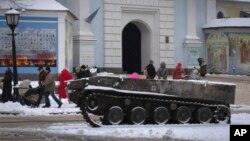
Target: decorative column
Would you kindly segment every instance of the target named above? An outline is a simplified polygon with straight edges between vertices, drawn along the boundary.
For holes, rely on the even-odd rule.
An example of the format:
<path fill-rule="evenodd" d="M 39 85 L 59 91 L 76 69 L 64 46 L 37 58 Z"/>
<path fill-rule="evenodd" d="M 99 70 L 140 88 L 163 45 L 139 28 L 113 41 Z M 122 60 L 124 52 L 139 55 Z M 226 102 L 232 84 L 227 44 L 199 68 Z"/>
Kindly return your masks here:
<path fill-rule="evenodd" d="M 90 15 L 89 6 L 89 0 L 76 0 L 75 6 L 78 6 L 78 9 L 79 13 L 77 13 L 79 19 L 75 25 L 75 31 L 73 39 L 74 41 L 74 53 L 75 51 L 76 55 L 74 55 L 74 66 L 80 66 L 84 64 L 84 65 L 93 66 L 94 64 L 94 49 L 96 41 L 95 37 L 94 37 L 93 33 L 90 28 L 90 23 L 86 22 L 86 20 L 89 16 Z"/>
<path fill-rule="evenodd" d="M 201 47 L 202 43 L 197 35 L 196 30 L 196 0 L 188 0 L 187 3 L 187 32 L 184 43 L 184 47 L 186 48 L 186 56 L 185 60 L 187 60 L 186 64 L 187 66 L 185 67 L 189 67 L 191 68 L 198 65 L 197 58 L 199 58 L 199 48 Z"/>

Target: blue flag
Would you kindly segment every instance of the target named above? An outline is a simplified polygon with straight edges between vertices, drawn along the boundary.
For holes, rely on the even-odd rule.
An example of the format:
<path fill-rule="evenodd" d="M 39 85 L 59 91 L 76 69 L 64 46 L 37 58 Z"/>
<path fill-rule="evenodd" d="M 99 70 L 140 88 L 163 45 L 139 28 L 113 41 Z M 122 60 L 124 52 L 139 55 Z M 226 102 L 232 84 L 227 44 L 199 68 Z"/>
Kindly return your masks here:
<path fill-rule="evenodd" d="M 85 21 L 89 23 L 91 23 L 94 18 L 95 17 L 97 13 L 100 8 L 100 7 L 96 10 L 87 18 L 86 19 Z"/>

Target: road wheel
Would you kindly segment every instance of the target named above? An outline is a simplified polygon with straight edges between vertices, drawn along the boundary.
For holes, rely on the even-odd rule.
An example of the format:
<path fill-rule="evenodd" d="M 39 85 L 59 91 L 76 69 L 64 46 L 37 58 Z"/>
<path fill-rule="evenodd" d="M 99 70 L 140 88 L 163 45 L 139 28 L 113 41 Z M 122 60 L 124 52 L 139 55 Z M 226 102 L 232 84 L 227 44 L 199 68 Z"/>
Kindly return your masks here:
<path fill-rule="evenodd" d="M 130 114 L 130 118 L 132 123 L 137 125 L 142 124 L 145 122 L 146 118 L 146 112 L 144 108 L 142 107 L 136 107 L 132 109 Z"/>
<path fill-rule="evenodd" d="M 198 109 L 197 112 L 197 118 L 198 122 L 203 123 L 208 123 L 212 120 L 213 116 L 213 114 L 210 108 L 206 107 L 202 107 Z"/>
<path fill-rule="evenodd" d="M 176 113 L 176 121 L 180 123 L 187 123 L 191 120 L 192 116 L 192 113 L 189 107 L 185 106 L 181 106 L 177 108 Z"/>
<path fill-rule="evenodd" d="M 160 106 L 162 107 L 157 107 L 154 111 L 154 119 L 155 123 L 159 124 L 163 124 L 167 123 L 170 117 L 169 110 L 165 107 L 164 107 Z"/>
<path fill-rule="evenodd" d="M 107 115 L 107 119 L 109 123 L 113 125 L 117 125 L 121 123 L 122 122 L 124 117 L 123 110 L 118 106 L 114 106 L 110 108 Z"/>
<path fill-rule="evenodd" d="M 98 102 L 96 98 L 94 97 L 96 96 L 92 96 L 90 97 L 89 97 L 87 102 L 88 110 L 93 111 L 97 110 L 98 108 Z"/>

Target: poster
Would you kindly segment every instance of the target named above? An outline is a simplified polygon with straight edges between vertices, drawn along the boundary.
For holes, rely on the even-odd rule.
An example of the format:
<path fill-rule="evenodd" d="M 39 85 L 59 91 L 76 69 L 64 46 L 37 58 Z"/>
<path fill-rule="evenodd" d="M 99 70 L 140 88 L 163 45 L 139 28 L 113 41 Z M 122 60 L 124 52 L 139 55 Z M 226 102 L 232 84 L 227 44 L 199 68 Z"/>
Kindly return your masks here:
<path fill-rule="evenodd" d="M 14 31 L 18 33 L 15 37 L 16 47 L 16 56 L 17 66 L 37 66 L 41 65 L 56 66 L 56 56 L 57 42 L 56 29 L 42 28 L 18 28 Z M 13 63 L 12 58 L 12 38 L 10 34 L 9 36 L 10 30 L 7 28 L 0 28 L 0 66 L 12 66 Z"/>

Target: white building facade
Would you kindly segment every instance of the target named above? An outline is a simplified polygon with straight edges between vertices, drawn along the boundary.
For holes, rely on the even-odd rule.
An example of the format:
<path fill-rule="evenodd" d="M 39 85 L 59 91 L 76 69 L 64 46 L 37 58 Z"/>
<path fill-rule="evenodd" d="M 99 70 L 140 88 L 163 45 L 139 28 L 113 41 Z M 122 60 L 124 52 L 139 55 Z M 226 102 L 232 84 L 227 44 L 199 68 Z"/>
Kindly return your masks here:
<path fill-rule="evenodd" d="M 92 13 L 97 9 L 99 9 L 96 16 L 90 24 L 90 30 L 93 34 L 96 41 L 94 48 L 91 49 L 94 55 L 89 55 L 89 56 L 94 56 L 94 63 L 85 59 L 81 59 L 83 60 L 80 64 L 94 65 L 109 70 L 109 69 L 122 72 L 130 72 L 134 71 L 141 72 L 148 63 L 150 59 L 154 61 L 157 66 L 159 65 L 161 61 L 165 61 L 169 67 L 174 65 L 174 0 L 147 0 L 133 1 L 123 0 L 125 1 L 107 0 L 101 1 L 99 0 L 89 1 L 90 12 L 86 12 L 87 5 L 82 5 L 83 1 L 79 0 L 73 1 L 69 3 L 68 1 L 59 1 L 70 9 L 75 5 L 79 4 L 81 8 L 79 8 L 80 13 Z M 88 16 L 79 14 L 75 14 L 80 16 L 80 21 L 83 25 L 87 23 L 85 20 Z M 79 36 L 82 30 L 78 24 L 78 29 L 74 36 Z M 130 37 L 138 39 L 135 43 L 126 43 L 132 40 Z M 138 31 L 139 35 L 134 35 L 134 29 Z M 75 47 L 79 46 L 78 43 Z M 79 48 L 84 48 L 83 46 Z"/>
<path fill-rule="evenodd" d="M 160 63 L 164 61 L 168 69 L 172 70 L 178 62 L 182 63 L 185 69 L 191 69 L 195 66 L 198 66 L 197 58 L 201 57 L 209 60 L 208 51 L 206 44 L 208 30 L 205 32 L 204 26 L 221 16 L 228 18 L 240 16 L 240 11 L 243 11 L 246 17 L 248 10 L 249 2 L 242 0 L 190 0 L 186 1 L 180 0 L 69 0 L 49 0 L 47 1 L 59 2 L 64 9 L 60 10 L 46 8 L 42 9 L 38 7 L 33 7 L 34 9 L 27 9 L 27 12 L 23 12 L 21 16 L 26 16 L 43 17 L 43 12 L 50 17 L 56 17 L 56 32 L 58 37 L 56 49 L 56 56 L 57 62 L 53 69 L 55 73 L 59 73 L 62 68 L 66 67 L 73 71 L 73 67 L 84 65 L 92 66 L 96 66 L 106 71 L 110 71 L 120 73 L 142 72 L 145 67 L 149 62 L 149 60 L 153 60 L 155 67 L 158 68 Z M 41 2 L 40 6 L 46 5 L 41 1 L 35 0 Z M 0 16 L 4 16 L 3 10 Z M 50 7 L 47 3 L 46 7 Z M 33 70 L 28 72 L 35 72 Z M 75 20 L 77 16 L 78 20 Z"/>
<path fill-rule="evenodd" d="M 93 35 L 88 33 L 90 31 L 94 34 L 92 39 L 96 39 L 95 45 L 90 49 L 93 53 L 84 57 L 88 58 L 95 57 L 89 61 L 80 56 L 85 54 L 80 52 L 81 55 L 77 58 L 82 58 L 82 61 L 78 61 L 73 65 L 83 65 L 81 64 L 93 65 L 110 70 L 129 73 L 134 72 L 141 72 L 149 62 L 149 60 L 153 60 L 155 66 L 158 67 L 161 62 L 166 62 L 167 68 L 171 69 L 174 68 L 176 63 L 179 62 L 183 63 L 185 68 L 190 68 L 197 64 L 197 58 L 204 55 L 202 39 L 203 37 L 202 27 L 206 22 L 206 18 L 201 19 L 197 19 L 198 14 L 202 14 L 206 16 L 207 11 L 203 11 L 216 2 L 213 0 L 192 0 L 188 1 L 176 0 L 124 0 L 120 1 L 116 0 L 83 0 L 90 5 L 84 4 L 82 0 L 69 1 L 63 0 L 57 0 L 70 9 L 80 17 L 80 25 L 77 25 L 74 35 L 76 37 L 80 36 L 83 29 L 79 26 L 89 24 L 87 31 L 88 35 Z M 98 11 L 91 23 L 88 23 L 84 20 L 98 9 Z M 75 44 L 74 48 L 84 48 L 84 45 Z M 212 17 L 216 17 L 215 12 Z M 89 13 L 87 15 L 82 13 Z M 76 57 L 79 53 L 78 51 Z"/>

